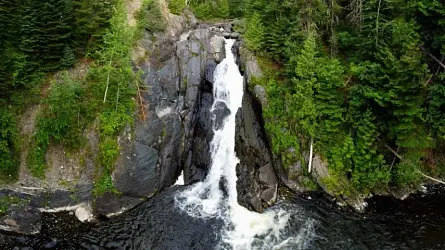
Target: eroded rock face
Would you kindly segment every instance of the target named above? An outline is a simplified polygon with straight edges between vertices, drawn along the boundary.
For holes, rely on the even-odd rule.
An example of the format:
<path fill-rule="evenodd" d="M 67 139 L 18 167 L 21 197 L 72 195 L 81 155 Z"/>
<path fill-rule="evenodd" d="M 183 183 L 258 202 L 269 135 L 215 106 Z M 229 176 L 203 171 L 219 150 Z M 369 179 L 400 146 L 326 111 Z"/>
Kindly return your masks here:
<path fill-rule="evenodd" d="M 218 63 L 225 57 L 224 40 L 213 27 L 203 27 L 179 34 L 180 25 L 176 25 L 163 37 L 158 37 L 156 42 L 150 42 L 151 37 L 147 35 L 142 43 L 147 51 L 153 51 L 150 60 L 143 61 L 138 67 L 143 71 L 143 78 L 147 92 L 143 95 L 146 120 L 137 120 L 132 139 L 132 133 L 122 136 L 120 143 L 123 149 L 119 162 L 113 175 L 113 184 L 122 195 L 135 198 L 142 197 L 149 197 L 174 184 L 182 169 L 184 173 L 185 184 L 203 180 L 210 166 L 210 143 L 213 137 L 211 108 L 213 101 L 213 73 Z M 121 208 L 128 206 L 127 200 L 109 194 L 114 209 L 106 208 L 106 199 L 97 204 L 96 211 L 111 214 L 120 212 Z"/>
<path fill-rule="evenodd" d="M 272 156 L 269 150 L 261 120 L 260 114 L 256 112 L 254 100 L 249 92 L 244 93 L 242 108 L 237 112 L 236 139 L 236 153 L 241 162 L 237 167 L 237 178 L 238 202 L 242 205 L 248 208 L 259 212 L 263 212 L 263 207 L 267 207 L 273 204 L 276 200 L 278 183 L 273 164 Z"/>

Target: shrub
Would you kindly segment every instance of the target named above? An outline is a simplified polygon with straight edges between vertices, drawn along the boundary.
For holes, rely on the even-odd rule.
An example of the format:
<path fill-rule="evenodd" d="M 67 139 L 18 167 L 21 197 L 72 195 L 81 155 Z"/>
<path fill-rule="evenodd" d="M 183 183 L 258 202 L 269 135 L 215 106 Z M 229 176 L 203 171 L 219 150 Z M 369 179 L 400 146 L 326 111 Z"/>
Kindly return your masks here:
<path fill-rule="evenodd" d="M 185 9 L 186 5 L 185 0 L 170 0 L 168 4 L 169 9 L 172 14 L 176 14 L 177 15 L 181 14 L 181 12 Z"/>
<path fill-rule="evenodd" d="M 3 178 L 1 179 L 11 180 L 17 177 L 18 167 L 18 158 L 17 154 L 18 150 L 18 139 L 19 141 L 17 125 L 13 115 L 10 111 L 5 108 L 0 108 L 0 174 Z"/>

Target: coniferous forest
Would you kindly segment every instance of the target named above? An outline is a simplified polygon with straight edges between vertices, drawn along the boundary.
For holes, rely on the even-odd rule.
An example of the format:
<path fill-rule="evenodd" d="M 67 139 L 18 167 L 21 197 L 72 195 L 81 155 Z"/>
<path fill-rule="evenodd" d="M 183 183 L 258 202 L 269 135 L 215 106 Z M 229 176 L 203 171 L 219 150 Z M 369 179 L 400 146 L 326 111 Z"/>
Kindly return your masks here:
<path fill-rule="evenodd" d="M 315 149 L 328 164 L 332 177 L 324 181 L 333 192 L 341 193 L 378 191 L 387 187 L 406 187 L 420 182 L 424 175 L 445 176 L 445 80 L 444 66 L 445 46 L 445 2 L 438 0 L 315 0 L 311 1 L 301 0 L 271 1 L 247 0 L 243 2 L 244 15 L 248 20 L 245 26 L 245 38 L 247 46 L 261 57 L 266 76 L 256 81 L 267 88 L 270 105 L 264 112 L 267 129 L 271 135 L 274 152 L 281 154 L 283 165 L 289 164 L 302 157 L 303 152 L 308 152 L 312 140 Z"/>
<path fill-rule="evenodd" d="M 2 59 L 0 64 L 0 172 L 2 176 L 14 178 L 17 173 L 18 155 L 20 144 L 15 117 L 30 103 L 39 101 L 39 89 L 45 82 L 46 77 L 53 72 L 73 66 L 77 58 L 82 57 L 98 48 L 102 43 L 102 36 L 109 25 L 109 20 L 111 16 L 113 1 L 91 1 L 75 0 L 71 1 L 59 0 L 42 1 L 30 0 L 21 0 L 7 1 L 0 1 L 0 55 Z"/>
<path fill-rule="evenodd" d="M 215 0 L 192 0 L 188 1 L 170 0 L 168 5 L 172 13 L 179 14 L 188 5 L 199 19 L 243 19 L 235 28 L 242 33 L 245 45 L 258 56 L 264 75 L 253 83 L 266 87 L 269 103 L 263 114 L 274 153 L 280 156 L 285 168 L 298 160 L 303 160 L 311 144 L 319 156 L 328 163 L 331 176 L 324 184 L 337 193 L 372 192 L 391 187 L 408 187 L 421 182 L 425 175 L 441 178 L 445 175 L 445 3 L 441 0 Z M 13 179 L 17 177 L 18 155 L 21 145 L 15 117 L 31 103 L 41 103 L 44 107 L 37 119 L 37 131 L 27 159 L 28 166 L 36 176 L 44 175 L 46 149 L 50 143 L 59 143 L 74 148 L 82 144 L 82 132 L 99 115 L 101 144 L 98 159 L 105 170 L 98 191 L 110 183 L 109 175 L 119 150 L 114 136 L 133 118 L 127 113 L 135 107 L 130 100 L 135 94 L 136 84 L 120 84 L 126 79 L 137 79 L 131 69 L 130 50 L 138 33 L 125 25 L 125 0 L 18 0 L 10 1 L 2 0 L 0 4 L 0 154 L 0 175 Z M 66 73 L 61 79 L 63 83 L 44 91 L 50 75 L 72 68 L 80 59 L 88 61 L 90 69 L 85 79 L 76 79 Z M 162 30 L 165 26 L 146 16 L 144 29 Z M 144 1 L 146 14 L 160 13 L 154 1 Z"/>

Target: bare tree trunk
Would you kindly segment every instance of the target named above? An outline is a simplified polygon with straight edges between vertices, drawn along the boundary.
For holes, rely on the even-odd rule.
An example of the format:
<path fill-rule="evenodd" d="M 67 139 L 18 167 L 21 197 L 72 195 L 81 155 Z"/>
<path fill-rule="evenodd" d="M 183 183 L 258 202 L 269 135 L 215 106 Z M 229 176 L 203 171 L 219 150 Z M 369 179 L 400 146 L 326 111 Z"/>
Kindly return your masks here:
<path fill-rule="evenodd" d="M 113 56 L 111 56 L 109 64 L 108 75 L 107 77 L 106 88 L 104 95 L 103 103 L 107 102 L 106 101 L 108 91 L 109 87 L 109 83 L 110 79 L 111 68 L 112 60 Z"/>
<path fill-rule="evenodd" d="M 312 166 L 313 150 L 313 138 L 311 138 L 310 149 L 309 161 L 308 165 L 309 163 L 308 168 L 308 172 L 311 173 Z"/>
<path fill-rule="evenodd" d="M 417 170 L 422 176 L 429 179 L 434 181 L 445 185 L 445 182 L 441 180 L 434 178 L 425 174 L 419 170 Z M 395 156 L 401 160 L 404 160 L 402 156 L 401 156 L 395 151 L 390 147 L 387 145 L 384 146 L 391 151 Z M 413 164 L 413 163 L 408 161 L 408 163 Z"/>
<path fill-rule="evenodd" d="M 441 63 L 443 62 L 441 61 L 435 57 L 435 56 L 428 52 L 422 47 L 420 47 L 421 50 L 427 53 L 428 57 L 429 56 L 435 61 L 442 67 L 445 69 L 445 64 Z"/>
<path fill-rule="evenodd" d="M 380 12 L 381 4 L 381 0 L 379 0 L 377 13 L 376 22 L 376 45 L 378 44 L 378 40 L 379 28 L 379 20 Z"/>

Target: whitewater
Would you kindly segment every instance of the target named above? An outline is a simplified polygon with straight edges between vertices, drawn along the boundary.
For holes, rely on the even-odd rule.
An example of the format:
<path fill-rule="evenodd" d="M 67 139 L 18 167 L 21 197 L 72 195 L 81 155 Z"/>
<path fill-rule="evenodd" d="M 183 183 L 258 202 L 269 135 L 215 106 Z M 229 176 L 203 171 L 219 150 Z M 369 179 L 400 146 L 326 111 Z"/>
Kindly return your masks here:
<path fill-rule="evenodd" d="M 236 184 L 237 180 L 236 167 L 239 162 L 235 150 L 236 114 L 241 107 L 244 91 L 243 78 L 235 61 L 234 56 L 231 52 L 235 39 L 226 39 L 225 51 L 226 57 L 216 68 L 214 74 L 214 84 L 213 88 L 214 102 L 211 109 L 212 113 L 223 104 L 230 110 L 230 114 L 224 118 L 223 125 L 218 128 L 213 121 L 214 136 L 210 144 L 211 162 L 211 167 L 206 179 L 193 185 L 175 197 L 175 204 L 190 216 L 203 219 L 215 217 L 221 218 L 225 224 L 221 233 L 221 241 L 217 248 L 222 249 L 287 249 L 290 245 L 294 249 L 304 249 L 307 242 L 313 226 L 310 220 L 305 223 L 298 234 L 292 237 L 283 233 L 286 229 L 290 215 L 286 210 L 277 207 L 269 210 L 262 214 L 250 211 L 238 204 Z"/>

